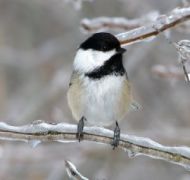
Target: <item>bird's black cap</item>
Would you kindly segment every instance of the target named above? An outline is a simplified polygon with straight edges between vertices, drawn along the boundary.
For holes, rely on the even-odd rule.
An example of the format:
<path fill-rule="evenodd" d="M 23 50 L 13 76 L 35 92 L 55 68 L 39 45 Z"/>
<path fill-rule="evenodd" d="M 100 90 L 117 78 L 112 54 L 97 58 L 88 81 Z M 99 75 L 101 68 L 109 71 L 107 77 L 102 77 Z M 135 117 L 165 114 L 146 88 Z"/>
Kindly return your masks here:
<path fill-rule="evenodd" d="M 125 51 L 121 51 L 121 49 L 125 50 L 124 49 L 120 47 L 120 43 L 117 38 L 113 35 L 109 33 L 105 32 L 99 32 L 101 33 L 96 33 L 94 34 L 85 41 L 80 45 L 80 48 L 85 50 L 90 49 L 96 50 L 99 51 L 105 51 L 103 52 L 109 51 L 115 49 L 117 49 L 115 50 L 122 53 Z"/>

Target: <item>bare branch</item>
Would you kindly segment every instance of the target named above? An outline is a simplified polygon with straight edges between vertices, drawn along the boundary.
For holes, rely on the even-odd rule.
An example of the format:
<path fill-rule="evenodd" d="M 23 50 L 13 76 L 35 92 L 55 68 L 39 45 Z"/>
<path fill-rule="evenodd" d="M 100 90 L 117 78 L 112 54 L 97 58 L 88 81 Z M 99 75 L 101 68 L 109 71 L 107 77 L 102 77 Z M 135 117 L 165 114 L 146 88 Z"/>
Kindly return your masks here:
<path fill-rule="evenodd" d="M 190 19 L 190 7 L 186 7 L 188 8 L 177 8 L 173 10 L 169 13 L 165 15 L 160 15 L 155 21 L 150 24 L 146 26 L 142 26 L 140 27 L 127 32 L 122 33 L 117 35 L 117 37 L 120 41 L 121 45 L 124 46 L 133 43 L 138 42 L 144 40 L 151 40 L 155 37 L 160 33 L 170 29 L 181 23 L 186 21 Z"/>
<path fill-rule="evenodd" d="M 37 121 L 34 123 L 29 125 L 21 126 L 12 126 L 7 124 L 3 122 L 0 123 L 0 139 L 5 140 L 20 141 L 29 142 L 35 144 L 39 144 L 39 142 L 49 142 L 53 141 L 62 142 L 79 142 L 76 138 L 76 134 L 77 126 L 69 124 L 62 123 L 53 125 L 54 124 L 48 124 L 42 121 Z M 121 138 L 118 147 L 128 152 L 128 156 L 133 157 L 139 155 L 144 155 L 153 158 L 158 159 L 162 159 L 166 161 L 180 165 L 190 170 L 190 148 L 186 147 L 174 147 L 164 146 L 153 141 L 151 139 L 123 134 L 121 134 Z M 100 143 L 108 144 L 112 144 L 113 131 L 104 128 L 98 127 L 84 127 L 84 141 L 92 141 Z"/>

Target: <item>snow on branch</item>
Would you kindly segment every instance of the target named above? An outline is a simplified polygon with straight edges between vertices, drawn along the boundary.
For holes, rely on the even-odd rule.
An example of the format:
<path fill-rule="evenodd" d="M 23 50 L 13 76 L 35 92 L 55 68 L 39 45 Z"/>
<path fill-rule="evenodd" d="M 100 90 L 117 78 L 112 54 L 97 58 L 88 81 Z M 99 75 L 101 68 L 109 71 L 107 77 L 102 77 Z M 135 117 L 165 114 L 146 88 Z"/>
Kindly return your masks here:
<path fill-rule="evenodd" d="M 180 63 L 182 64 L 183 69 L 185 78 L 187 82 L 190 82 L 190 40 L 182 40 L 176 43 L 171 43 L 174 45 L 178 52 L 179 56 L 179 58 L 178 58 Z"/>
<path fill-rule="evenodd" d="M 180 24 L 183 22 L 190 20 L 190 7 L 180 7 L 173 10 L 169 13 L 165 15 L 159 15 L 158 17 L 158 13 L 155 13 L 155 12 L 144 17 L 144 23 L 143 23 L 139 21 L 143 19 L 129 20 L 121 18 L 99 18 L 90 20 L 88 19 L 83 19 L 81 23 L 83 31 L 84 30 L 90 32 L 105 30 L 105 28 L 110 29 L 119 28 L 123 28 L 124 30 L 129 29 L 133 27 L 135 29 L 116 35 L 118 39 L 119 39 L 122 46 L 123 46 L 144 40 L 146 40 L 145 41 L 154 39 L 160 32 L 163 32 Z M 136 28 L 135 28 L 135 26 L 141 26 Z M 152 19 L 149 17 L 152 16 Z M 145 19 L 147 23 L 145 23 Z"/>
<path fill-rule="evenodd" d="M 65 161 L 66 170 L 67 174 L 70 179 L 72 179 L 76 180 L 74 179 L 79 180 L 89 180 L 89 179 L 83 176 L 77 169 L 74 164 L 69 161 Z"/>
<path fill-rule="evenodd" d="M 50 142 L 54 141 L 61 142 L 78 142 L 76 135 L 77 126 L 69 124 L 64 123 L 54 124 L 49 124 L 39 120 L 31 124 L 23 126 L 12 126 L 7 124 L 3 122 L 0 122 L 0 139 L 3 140 L 18 141 L 22 141 L 27 142 L 31 144 L 35 147 L 38 144 L 42 142 Z M 190 147 L 171 147 L 162 145 L 147 138 L 134 136 L 125 134 L 121 134 L 121 137 L 118 148 L 120 148 L 127 152 L 130 157 L 134 157 L 138 155 L 144 155 L 156 159 L 162 159 L 169 162 L 180 165 L 184 167 L 189 170 L 190 168 Z M 110 145 L 112 143 L 113 131 L 104 128 L 98 127 L 84 127 L 84 141 L 91 141 Z"/>
<path fill-rule="evenodd" d="M 133 19 L 132 20 L 122 17 L 100 17 L 91 19 L 85 18 L 81 21 L 81 29 L 86 33 L 94 33 L 98 31 L 106 31 L 111 29 L 112 30 L 130 30 L 141 26 L 145 24 L 149 23 L 153 21 L 157 18 L 159 14 L 157 11 L 152 11 L 154 12 L 151 12 L 141 18 Z"/>
<path fill-rule="evenodd" d="M 145 41 L 154 39 L 160 32 L 163 32 L 169 29 L 174 27 L 179 24 L 188 20 L 190 20 L 190 7 L 186 7 L 188 8 L 177 8 L 173 10 L 169 13 L 165 15 L 161 15 L 157 17 L 157 19 L 148 25 L 139 27 L 139 28 L 134 29 L 127 32 L 121 33 L 117 35 L 117 37 L 120 41 L 121 45 L 123 46 L 140 41 L 145 40 Z"/>
<path fill-rule="evenodd" d="M 180 71 L 179 67 L 173 65 L 168 66 L 162 65 L 154 65 L 152 68 L 152 73 L 160 77 L 168 79 L 185 79 L 189 84 L 190 80 L 190 40 L 181 40 L 177 42 L 173 42 L 169 39 L 166 40 L 170 41 L 168 42 L 174 46 L 178 53 L 178 60 L 182 67 L 183 71 L 184 72 Z"/>

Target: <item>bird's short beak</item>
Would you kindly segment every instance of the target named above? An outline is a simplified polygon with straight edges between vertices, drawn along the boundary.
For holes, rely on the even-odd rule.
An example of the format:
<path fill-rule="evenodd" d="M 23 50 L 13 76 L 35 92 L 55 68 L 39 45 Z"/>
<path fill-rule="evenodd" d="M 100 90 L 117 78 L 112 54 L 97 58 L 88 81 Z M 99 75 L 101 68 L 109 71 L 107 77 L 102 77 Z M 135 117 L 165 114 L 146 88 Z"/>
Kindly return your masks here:
<path fill-rule="evenodd" d="M 126 52 L 126 50 L 127 49 L 123 48 L 120 47 L 117 51 L 118 54 L 122 54 Z"/>

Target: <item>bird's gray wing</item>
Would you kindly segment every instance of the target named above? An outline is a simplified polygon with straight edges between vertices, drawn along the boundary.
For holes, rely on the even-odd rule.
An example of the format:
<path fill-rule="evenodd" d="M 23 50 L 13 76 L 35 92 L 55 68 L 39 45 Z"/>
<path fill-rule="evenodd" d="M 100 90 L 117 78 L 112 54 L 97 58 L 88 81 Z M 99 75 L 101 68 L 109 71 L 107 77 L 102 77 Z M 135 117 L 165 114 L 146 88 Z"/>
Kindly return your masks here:
<path fill-rule="evenodd" d="M 70 79 L 69 86 L 69 87 L 72 86 L 73 82 L 76 78 L 78 76 L 76 71 L 73 71 L 73 72 Z"/>

